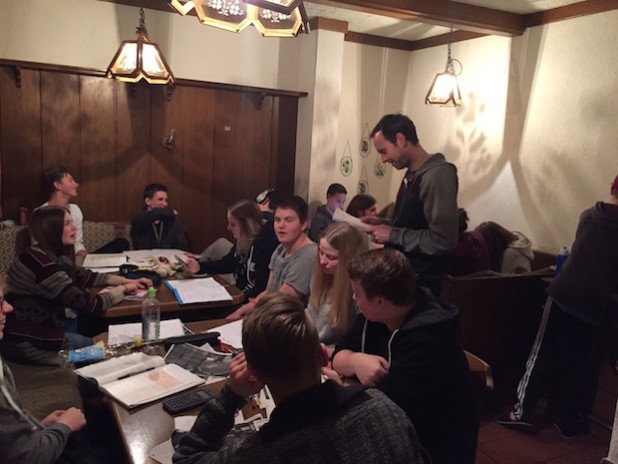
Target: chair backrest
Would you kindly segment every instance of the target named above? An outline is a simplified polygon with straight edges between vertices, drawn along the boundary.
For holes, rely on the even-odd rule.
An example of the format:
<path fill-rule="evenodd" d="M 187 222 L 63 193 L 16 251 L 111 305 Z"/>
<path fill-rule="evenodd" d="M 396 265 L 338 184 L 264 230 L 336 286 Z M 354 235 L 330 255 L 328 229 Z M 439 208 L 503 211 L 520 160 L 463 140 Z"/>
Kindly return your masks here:
<path fill-rule="evenodd" d="M 467 351 L 464 351 L 473 380 L 474 387 L 478 396 L 485 396 L 493 392 L 494 386 L 493 376 L 491 366 L 480 358 Z"/>

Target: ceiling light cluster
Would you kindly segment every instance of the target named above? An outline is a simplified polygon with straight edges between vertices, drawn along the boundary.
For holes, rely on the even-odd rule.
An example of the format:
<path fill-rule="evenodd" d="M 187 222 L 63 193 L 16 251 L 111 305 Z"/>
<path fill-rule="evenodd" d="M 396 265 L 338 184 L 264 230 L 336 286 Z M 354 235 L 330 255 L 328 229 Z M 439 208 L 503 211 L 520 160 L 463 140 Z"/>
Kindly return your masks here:
<path fill-rule="evenodd" d="M 170 6 L 181 15 L 185 15 L 194 9 L 201 23 L 207 25 L 234 32 L 240 32 L 252 24 L 264 37 L 293 37 L 297 35 L 301 28 L 308 33 L 307 15 L 301 0 L 169 0 Z"/>

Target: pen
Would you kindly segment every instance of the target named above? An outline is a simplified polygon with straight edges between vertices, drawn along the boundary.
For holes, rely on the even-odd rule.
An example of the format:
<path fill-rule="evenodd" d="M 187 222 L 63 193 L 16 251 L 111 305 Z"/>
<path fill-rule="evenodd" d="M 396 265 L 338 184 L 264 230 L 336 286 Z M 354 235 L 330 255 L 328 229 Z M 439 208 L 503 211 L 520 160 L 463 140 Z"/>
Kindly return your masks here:
<path fill-rule="evenodd" d="M 143 371 L 138 372 L 134 372 L 126 374 L 117 378 L 120 380 L 143 373 L 144 372 L 150 371 L 155 369 L 155 367 L 151 367 Z"/>

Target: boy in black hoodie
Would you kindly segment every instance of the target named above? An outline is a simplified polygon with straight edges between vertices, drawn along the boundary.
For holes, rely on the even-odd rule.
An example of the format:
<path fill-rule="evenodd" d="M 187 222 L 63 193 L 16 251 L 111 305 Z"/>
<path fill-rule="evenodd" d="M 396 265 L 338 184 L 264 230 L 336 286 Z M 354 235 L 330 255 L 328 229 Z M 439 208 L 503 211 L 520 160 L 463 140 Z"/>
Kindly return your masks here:
<path fill-rule="evenodd" d="M 381 249 L 363 253 L 352 261 L 348 267 L 356 302 L 361 312 L 350 331 L 336 348 L 332 358 L 333 368 L 345 377 L 357 377 L 362 384 L 379 388 L 406 412 L 416 428 L 421 444 L 427 450 L 434 464 L 474 464 L 479 420 L 475 401 L 470 387 L 469 370 L 464 353 L 457 340 L 458 320 L 458 309 L 452 305 L 438 301 L 426 288 L 417 288 L 415 273 L 406 257 L 401 252 L 391 249 Z"/>

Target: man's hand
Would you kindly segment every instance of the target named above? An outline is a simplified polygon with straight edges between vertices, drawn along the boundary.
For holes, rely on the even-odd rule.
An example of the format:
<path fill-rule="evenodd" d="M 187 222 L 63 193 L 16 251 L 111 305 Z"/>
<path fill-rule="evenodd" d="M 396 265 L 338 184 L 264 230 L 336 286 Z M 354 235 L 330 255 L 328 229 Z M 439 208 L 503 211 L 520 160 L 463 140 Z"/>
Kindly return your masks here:
<path fill-rule="evenodd" d="M 392 230 L 392 226 L 382 225 L 372 226 L 368 228 L 364 231 L 372 235 L 375 242 L 383 244 L 388 242 Z"/>
<path fill-rule="evenodd" d="M 359 380 L 362 384 L 371 387 L 376 387 L 379 382 L 387 375 L 389 366 L 387 360 L 379 356 L 362 353 L 354 353 L 352 361 L 355 373 Z"/>
<path fill-rule="evenodd" d="M 383 220 L 380 218 L 376 216 L 363 216 L 359 218 L 361 222 L 368 224 L 375 225 L 377 225 L 382 224 Z"/>
<path fill-rule="evenodd" d="M 58 420 L 65 411 L 66 410 L 55 410 L 45 418 L 41 421 L 44 426 L 48 427 L 54 424 L 54 423 L 58 421 Z"/>
<path fill-rule="evenodd" d="M 199 272 L 200 266 L 198 262 L 197 262 L 194 258 L 190 257 L 184 262 L 183 268 L 183 272 L 184 272 L 188 274 L 195 274 Z"/>
<path fill-rule="evenodd" d="M 136 284 L 139 290 L 143 290 L 149 288 L 153 286 L 153 284 L 151 280 L 147 278 L 140 278 L 138 279 L 125 279 L 123 283 L 124 285 L 129 284 Z"/>
<path fill-rule="evenodd" d="M 343 385 L 343 382 L 341 376 L 333 369 L 329 367 L 325 366 L 321 368 L 321 371 L 322 375 L 327 377 L 327 378 L 336 382 L 341 385 Z"/>
<path fill-rule="evenodd" d="M 59 416 L 55 422 L 64 424 L 70 428 L 71 432 L 77 431 L 83 428 L 86 424 L 86 420 L 84 415 L 82 411 L 76 408 L 72 407 L 67 410 L 62 412 Z"/>
<path fill-rule="evenodd" d="M 138 284 L 134 282 L 136 281 L 132 281 L 128 278 L 129 282 L 121 284 L 125 287 L 124 295 L 134 295 L 137 293 L 138 289 Z"/>
<path fill-rule="evenodd" d="M 239 396 L 246 397 L 254 394 L 260 391 L 264 385 L 256 376 L 250 374 L 247 367 L 247 363 L 244 352 L 232 359 L 230 366 L 230 374 L 229 383 L 233 392 Z"/>

